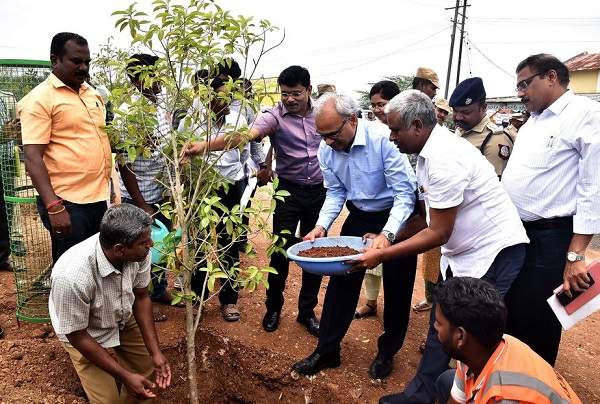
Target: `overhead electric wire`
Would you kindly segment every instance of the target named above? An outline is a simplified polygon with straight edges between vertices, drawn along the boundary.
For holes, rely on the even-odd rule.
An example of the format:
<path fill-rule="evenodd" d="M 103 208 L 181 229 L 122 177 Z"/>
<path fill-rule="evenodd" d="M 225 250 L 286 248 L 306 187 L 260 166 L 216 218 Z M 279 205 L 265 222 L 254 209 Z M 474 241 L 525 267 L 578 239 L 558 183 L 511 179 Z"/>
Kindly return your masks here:
<path fill-rule="evenodd" d="M 348 49 L 354 49 L 365 46 L 369 46 L 375 43 L 380 43 L 389 40 L 395 39 L 408 33 L 413 34 L 434 29 L 443 25 L 441 23 L 447 24 L 447 19 L 439 19 L 425 24 L 396 31 L 382 34 L 354 41 L 329 46 L 324 48 L 320 48 L 304 53 L 305 57 L 317 56 L 321 54 L 331 54 L 332 51 L 342 51 Z"/>
<path fill-rule="evenodd" d="M 363 66 L 377 61 L 396 54 L 404 51 L 409 48 L 427 40 L 447 30 L 450 27 L 445 27 L 444 29 L 436 32 L 429 36 L 418 41 L 408 45 L 405 47 L 389 53 L 379 56 L 373 58 L 360 64 L 343 69 L 339 70 L 329 73 L 323 73 L 320 75 L 325 76 L 355 69 Z"/>
<path fill-rule="evenodd" d="M 502 68 L 497 64 L 494 62 L 486 55 L 471 41 L 468 42 L 487 60 L 494 66 L 499 70 L 506 74 L 510 77 L 514 79 L 516 77 L 515 75 L 508 72 Z"/>

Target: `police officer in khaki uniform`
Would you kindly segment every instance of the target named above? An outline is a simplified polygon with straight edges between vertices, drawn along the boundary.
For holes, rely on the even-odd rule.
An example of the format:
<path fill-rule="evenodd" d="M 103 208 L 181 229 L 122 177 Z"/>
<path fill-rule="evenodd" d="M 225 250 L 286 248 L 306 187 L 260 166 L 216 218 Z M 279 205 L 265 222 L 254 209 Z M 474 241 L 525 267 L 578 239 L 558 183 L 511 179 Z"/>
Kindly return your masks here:
<path fill-rule="evenodd" d="M 435 103 L 435 108 L 437 121 L 440 126 L 444 126 L 449 114 L 453 111 L 452 110 L 449 105 L 447 100 L 443 98 L 439 98 Z"/>
<path fill-rule="evenodd" d="M 320 98 L 324 93 L 331 92 L 336 92 L 336 88 L 335 85 L 328 83 L 324 83 L 326 84 L 318 84 L 317 87 L 317 98 Z"/>
<path fill-rule="evenodd" d="M 438 76 L 432 69 L 424 67 L 419 67 L 413 79 L 412 84 L 412 88 L 420 91 L 424 93 L 428 96 L 433 100 L 435 97 L 440 86 L 439 80 Z"/>
<path fill-rule="evenodd" d="M 487 114 L 486 92 L 481 78 L 474 77 L 462 81 L 456 88 L 450 97 L 449 104 L 453 111 L 453 119 L 456 126 L 456 134 L 466 139 L 472 144 L 476 146 L 494 167 L 499 178 L 501 176 L 512 151 L 513 141 L 501 128 L 491 122 Z"/>

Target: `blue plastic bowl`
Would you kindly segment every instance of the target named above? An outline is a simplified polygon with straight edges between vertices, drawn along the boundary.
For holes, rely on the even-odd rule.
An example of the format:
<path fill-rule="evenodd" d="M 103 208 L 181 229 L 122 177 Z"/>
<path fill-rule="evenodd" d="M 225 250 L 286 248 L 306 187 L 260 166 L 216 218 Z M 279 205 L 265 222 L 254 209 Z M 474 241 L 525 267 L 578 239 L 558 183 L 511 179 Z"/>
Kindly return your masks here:
<path fill-rule="evenodd" d="M 327 237 L 315 239 L 313 243 L 309 241 L 304 241 L 296 244 L 288 248 L 287 255 L 289 259 L 296 262 L 302 269 L 315 274 L 328 276 L 333 275 L 344 275 L 353 266 L 348 264 L 342 264 L 342 262 L 356 258 L 363 254 L 357 254 L 339 257 L 315 258 L 297 256 L 299 252 L 315 247 L 327 247 L 336 246 L 349 247 L 361 252 L 372 241 L 368 239 L 366 244 L 363 244 L 362 237 L 346 236 L 336 236 L 334 237 Z"/>

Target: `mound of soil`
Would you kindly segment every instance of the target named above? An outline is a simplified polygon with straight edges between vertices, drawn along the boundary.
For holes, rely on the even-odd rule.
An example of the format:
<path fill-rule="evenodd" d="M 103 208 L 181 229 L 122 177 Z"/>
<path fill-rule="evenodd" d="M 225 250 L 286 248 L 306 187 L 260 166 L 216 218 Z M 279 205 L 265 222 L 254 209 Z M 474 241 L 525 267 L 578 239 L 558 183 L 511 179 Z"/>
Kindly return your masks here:
<path fill-rule="evenodd" d="M 359 254 L 358 250 L 349 247 L 335 246 L 331 246 L 329 247 L 314 247 L 298 252 L 298 256 L 310 258 L 324 258 L 341 257 Z"/>

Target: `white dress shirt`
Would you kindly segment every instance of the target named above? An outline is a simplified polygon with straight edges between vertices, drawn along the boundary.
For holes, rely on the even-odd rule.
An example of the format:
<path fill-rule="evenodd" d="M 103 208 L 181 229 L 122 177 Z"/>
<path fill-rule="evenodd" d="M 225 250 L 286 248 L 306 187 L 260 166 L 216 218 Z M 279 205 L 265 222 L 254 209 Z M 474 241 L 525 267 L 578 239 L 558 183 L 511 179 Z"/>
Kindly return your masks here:
<path fill-rule="evenodd" d="M 430 221 L 429 212 L 430 208 L 439 209 L 458 208 L 453 230 L 448 242 L 441 247 L 442 255 L 441 266 L 444 270 L 450 264 L 454 276 L 470 276 L 480 278 L 487 272 L 499 252 L 504 248 L 529 241 L 517 212 L 499 181 L 494 168 L 482 154 L 465 139 L 457 137 L 444 127 L 436 125 L 418 157 L 417 168 L 417 178 L 421 200 L 425 201 L 427 212 L 427 223 Z"/>
<path fill-rule="evenodd" d="M 502 183 L 516 207 L 522 220 L 529 221 L 559 217 L 574 216 L 574 233 L 591 234 L 600 233 L 600 103 L 581 96 L 576 96 L 569 90 L 540 114 L 533 113 L 527 122 L 521 128 L 512 154 L 502 178 Z"/>

